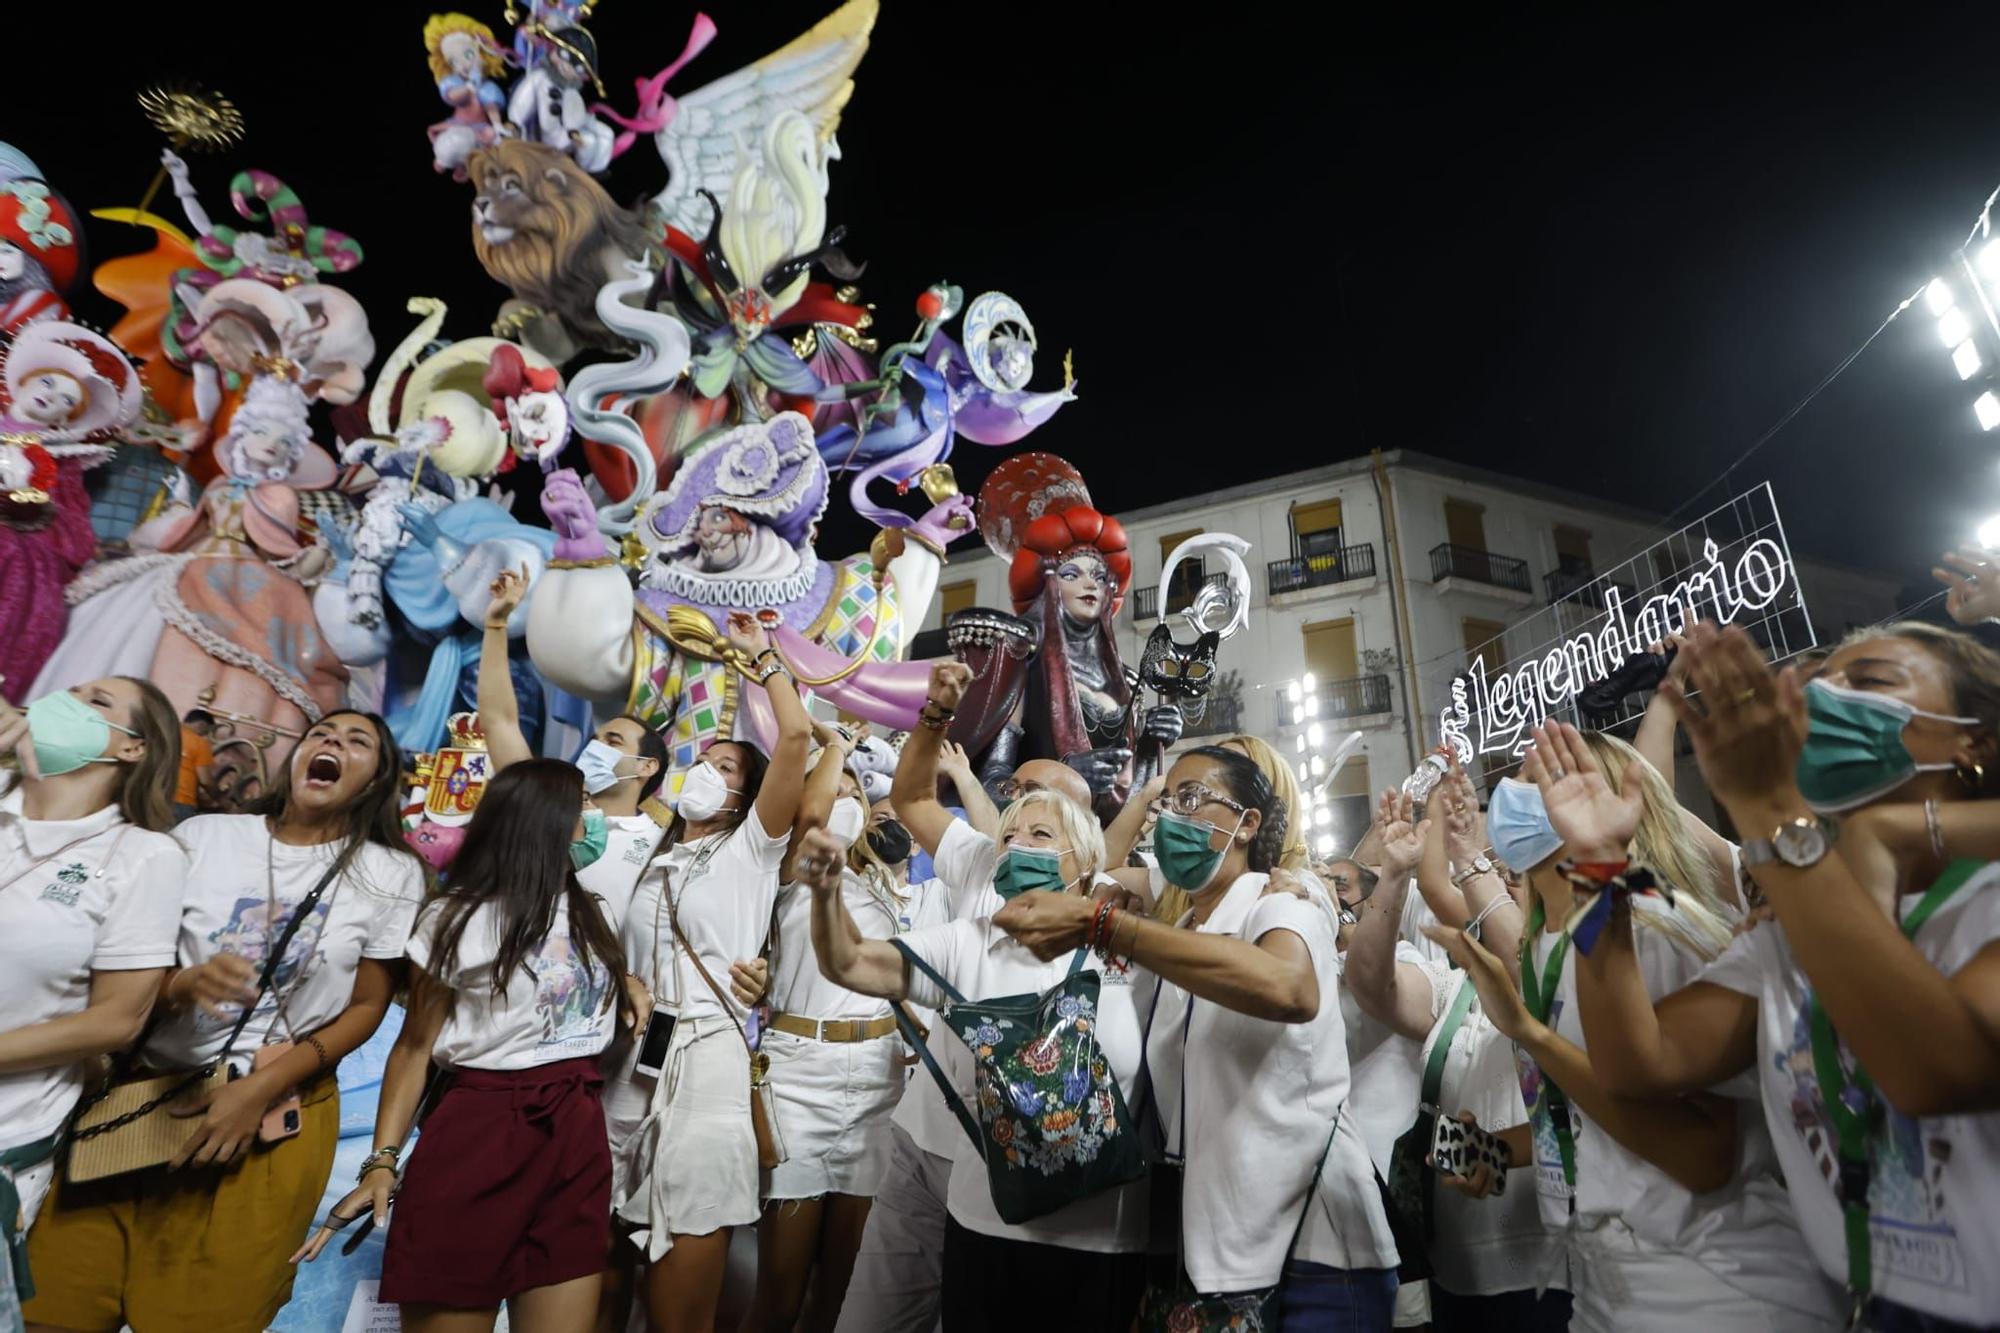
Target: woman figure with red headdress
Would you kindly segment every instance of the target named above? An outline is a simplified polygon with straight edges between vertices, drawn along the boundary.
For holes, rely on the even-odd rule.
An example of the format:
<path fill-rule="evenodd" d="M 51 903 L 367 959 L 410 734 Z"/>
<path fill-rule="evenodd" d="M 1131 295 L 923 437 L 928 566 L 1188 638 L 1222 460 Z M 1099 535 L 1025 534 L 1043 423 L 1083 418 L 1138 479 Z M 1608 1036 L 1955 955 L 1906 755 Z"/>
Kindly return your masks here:
<path fill-rule="evenodd" d="M 1171 705 L 1137 715 L 1135 689 L 1119 657 L 1113 625 L 1132 571 L 1125 533 L 1119 521 L 1096 510 L 1081 477 L 1068 462 L 1036 451 L 1003 462 L 980 489 L 980 528 L 990 548 L 1010 562 L 1009 587 L 1015 610 L 1038 645 L 1024 654 L 1017 648 L 970 654 L 977 677 L 961 705 L 952 735 L 977 761 L 981 780 L 1002 804 L 1013 794 L 1001 789 L 1021 762 L 1037 758 L 1058 760 L 1077 771 L 1091 787 L 1097 814 L 1107 823 L 1121 808 L 1133 785 L 1132 757 L 1141 732 L 1170 745 L 1180 736 L 1181 717 Z"/>

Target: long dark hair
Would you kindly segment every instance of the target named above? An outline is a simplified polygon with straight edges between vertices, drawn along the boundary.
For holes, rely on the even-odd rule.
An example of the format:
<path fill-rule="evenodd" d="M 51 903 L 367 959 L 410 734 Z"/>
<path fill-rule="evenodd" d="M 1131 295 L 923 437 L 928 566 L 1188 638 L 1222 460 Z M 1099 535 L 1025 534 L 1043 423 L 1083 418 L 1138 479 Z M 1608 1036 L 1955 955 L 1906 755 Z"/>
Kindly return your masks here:
<path fill-rule="evenodd" d="M 511 764 L 487 784 L 445 885 L 429 971 L 440 979 L 455 976 L 464 932 L 477 909 L 492 903 L 499 914 L 499 948 L 493 971 L 493 994 L 502 995 L 529 955 L 552 932 L 558 905 L 566 905 L 574 958 L 587 970 L 602 965 L 614 982 L 605 989 L 604 1005 L 623 1010 L 615 1002 L 626 968 L 619 938 L 604 916 L 596 897 L 583 889 L 574 872 L 569 851 L 584 799 L 582 775 L 574 765 L 551 759 L 534 759 Z"/>
<path fill-rule="evenodd" d="M 1218 746 L 1202 746 L 1189 751 L 1182 757 L 1197 756 L 1215 761 L 1222 767 L 1221 784 L 1229 797 L 1260 815 L 1259 829 L 1247 849 L 1248 866 L 1252 872 L 1269 872 L 1282 858 L 1289 813 L 1283 800 L 1275 795 L 1271 782 L 1258 765 L 1240 750 Z"/>
<path fill-rule="evenodd" d="M 373 844 L 412 860 L 422 871 L 428 868 L 405 842 L 399 811 L 403 755 L 385 719 L 378 714 L 356 709 L 335 709 L 321 716 L 314 727 L 341 716 L 361 717 L 371 725 L 379 748 L 375 772 L 345 811 L 344 843 L 336 862 L 336 879 L 345 875 L 365 844 Z M 268 794 L 247 805 L 246 812 L 276 819 L 284 815 L 291 798 L 291 763 L 289 758 L 279 768 Z"/>

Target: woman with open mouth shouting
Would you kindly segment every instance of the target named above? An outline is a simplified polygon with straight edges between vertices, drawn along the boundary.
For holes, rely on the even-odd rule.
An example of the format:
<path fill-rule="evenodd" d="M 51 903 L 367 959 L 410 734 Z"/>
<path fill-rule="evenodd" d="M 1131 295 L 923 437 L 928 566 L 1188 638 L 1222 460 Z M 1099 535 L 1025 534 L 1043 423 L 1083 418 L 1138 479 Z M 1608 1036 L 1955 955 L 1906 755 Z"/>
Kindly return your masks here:
<path fill-rule="evenodd" d="M 400 756 L 384 719 L 369 713 L 335 710 L 310 727 L 257 814 L 196 816 L 177 829 L 190 854 L 176 969 L 167 976 L 155 1025 L 138 1055 L 140 1069 L 165 1074 L 227 1064 L 232 1076 L 172 1108 L 186 1127 L 185 1141 L 168 1162 L 78 1185 L 65 1182 L 39 1219 L 31 1243 L 38 1292 L 25 1311 L 30 1325 L 80 1330 L 129 1326 L 150 1331 L 264 1328 L 291 1296 L 293 1270 L 287 1259 L 305 1237 L 331 1170 L 339 1125 L 335 1066 L 376 1031 L 400 982 L 404 950 L 424 891 L 422 865 L 401 839 L 397 814 Z"/>

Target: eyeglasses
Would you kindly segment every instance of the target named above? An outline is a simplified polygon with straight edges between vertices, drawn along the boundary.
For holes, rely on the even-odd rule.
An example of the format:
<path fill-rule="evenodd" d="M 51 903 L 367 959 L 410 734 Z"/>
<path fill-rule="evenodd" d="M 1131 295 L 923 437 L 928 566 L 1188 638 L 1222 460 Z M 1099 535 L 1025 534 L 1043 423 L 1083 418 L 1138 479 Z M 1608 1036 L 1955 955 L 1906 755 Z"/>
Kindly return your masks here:
<path fill-rule="evenodd" d="M 1176 789 L 1170 796 L 1171 809 L 1186 816 L 1196 814 L 1204 804 L 1219 804 L 1239 814 L 1247 813 L 1248 807 L 1209 789 L 1197 782 L 1186 782 Z"/>

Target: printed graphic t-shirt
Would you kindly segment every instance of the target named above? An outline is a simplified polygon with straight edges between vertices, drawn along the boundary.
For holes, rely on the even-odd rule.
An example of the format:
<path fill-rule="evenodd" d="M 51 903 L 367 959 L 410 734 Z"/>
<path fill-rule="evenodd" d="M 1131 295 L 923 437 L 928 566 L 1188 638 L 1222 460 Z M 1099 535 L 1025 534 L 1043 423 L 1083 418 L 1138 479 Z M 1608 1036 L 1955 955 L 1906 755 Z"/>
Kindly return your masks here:
<path fill-rule="evenodd" d="M 445 901 L 428 904 L 413 929 L 406 951 L 413 962 L 455 990 L 454 1008 L 433 1046 L 433 1058 L 443 1066 L 499 1070 L 530 1069 L 574 1058 L 596 1056 L 609 1046 L 616 1032 L 615 977 L 601 959 L 582 960 L 572 939 L 567 907 L 558 908 L 547 936 L 533 946 L 516 972 L 496 994 L 494 983 L 500 940 L 499 910 L 491 903 L 478 907 L 467 922 L 450 976 L 439 976 L 435 970 L 437 936 Z"/>

